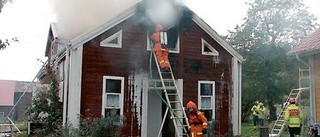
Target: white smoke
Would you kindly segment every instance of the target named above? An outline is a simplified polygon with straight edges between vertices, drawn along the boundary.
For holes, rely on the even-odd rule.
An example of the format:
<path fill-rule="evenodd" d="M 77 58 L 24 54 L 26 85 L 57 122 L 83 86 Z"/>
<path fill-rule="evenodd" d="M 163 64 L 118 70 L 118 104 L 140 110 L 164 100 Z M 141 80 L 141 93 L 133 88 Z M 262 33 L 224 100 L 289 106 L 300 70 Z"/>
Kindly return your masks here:
<path fill-rule="evenodd" d="M 57 29 L 59 37 L 62 37 L 66 39 L 72 39 L 100 25 L 106 22 L 120 13 L 125 10 L 139 2 L 143 1 L 147 1 L 146 10 L 146 16 L 151 19 L 154 23 L 158 24 L 162 24 L 165 26 L 169 26 L 175 24 L 179 19 L 180 14 L 173 3 L 177 4 L 181 3 L 185 3 L 186 0 L 48 0 L 51 4 L 53 13 L 55 13 L 56 19 Z"/>
<path fill-rule="evenodd" d="M 179 20 L 181 16 L 181 12 L 178 11 L 177 7 L 177 3 L 174 3 L 173 0 L 149 0 L 149 2 L 147 2 L 146 11 L 146 16 L 152 20 L 154 24 L 160 24 L 168 27 L 176 24 Z"/>
<path fill-rule="evenodd" d="M 142 0 L 50 0 L 52 7 L 56 17 L 58 35 L 67 39 L 72 39 L 79 35 L 80 35 L 100 25 L 114 17 L 121 12 L 128 8 L 132 6 Z"/>

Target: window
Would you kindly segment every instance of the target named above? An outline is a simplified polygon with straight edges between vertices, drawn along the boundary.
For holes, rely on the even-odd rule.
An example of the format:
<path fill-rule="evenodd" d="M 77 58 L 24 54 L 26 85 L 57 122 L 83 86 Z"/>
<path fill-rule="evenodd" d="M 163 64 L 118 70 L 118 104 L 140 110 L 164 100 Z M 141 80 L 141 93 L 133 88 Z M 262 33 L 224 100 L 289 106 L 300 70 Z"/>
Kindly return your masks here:
<path fill-rule="evenodd" d="M 170 53 L 179 53 L 179 49 L 180 45 L 179 40 L 179 35 L 178 28 L 172 27 L 174 28 L 171 28 L 167 30 L 166 29 L 167 35 L 167 39 L 166 39 L 168 44 L 167 45 L 168 48 Z M 151 30 L 148 32 L 147 45 L 147 50 L 150 50 L 150 46 L 151 42 L 152 42 L 150 38 L 149 38 L 154 32 L 155 31 Z M 153 46 L 153 45 L 151 46 L 152 48 Z"/>
<path fill-rule="evenodd" d="M 0 112 L 0 120 L 3 120 L 4 118 L 4 112 Z"/>
<path fill-rule="evenodd" d="M 215 82 L 213 81 L 199 81 L 198 84 L 198 106 L 200 111 L 201 109 L 204 113 L 204 114 L 208 120 L 208 121 L 212 121 L 215 115 L 214 95 L 215 91 Z"/>
<path fill-rule="evenodd" d="M 109 111 L 114 110 L 118 113 L 116 114 L 122 115 L 123 113 L 123 102 L 124 82 L 124 78 L 122 77 L 108 76 L 104 76 L 103 79 L 103 89 L 102 108 L 102 115 L 105 116 Z"/>
<path fill-rule="evenodd" d="M 116 33 L 107 38 L 100 42 L 100 46 L 107 47 L 121 48 L 122 46 L 122 30 L 121 30 Z"/>
<path fill-rule="evenodd" d="M 60 81 L 59 84 L 59 92 L 58 90 L 59 101 L 62 102 L 63 100 L 63 96 L 64 86 L 63 81 Z"/>
<path fill-rule="evenodd" d="M 206 55 L 219 56 L 219 52 L 212 47 L 209 43 L 202 38 L 201 40 L 202 44 L 202 55 Z"/>

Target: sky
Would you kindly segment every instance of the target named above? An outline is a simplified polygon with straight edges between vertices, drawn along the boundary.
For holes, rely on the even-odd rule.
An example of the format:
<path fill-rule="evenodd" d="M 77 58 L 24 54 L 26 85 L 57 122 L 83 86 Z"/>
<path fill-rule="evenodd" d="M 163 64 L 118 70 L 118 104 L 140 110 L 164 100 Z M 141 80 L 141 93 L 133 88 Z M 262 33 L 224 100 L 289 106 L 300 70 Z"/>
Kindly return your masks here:
<path fill-rule="evenodd" d="M 17 37 L 20 42 L 10 42 L 11 45 L 4 50 L 0 50 L 0 80 L 32 81 L 35 77 L 42 65 L 37 59 L 44 61 L 46 61 L 45 54 L 46 42 L 50 23 L 58 20 L 56 12 L 66 10 L 61 7 L 55 7 L 50 0 L 14 0 L 13 3 L 7 3 L 0 14 L 0 39 L 6 39 L 11 40 L 11 38 Z M 245 16 L 248 8 L 245 4 L 246 0 L 181 0 L 208 24 L 218 33 L 225 36 L 228 32 L 227 30 L 231 30 L 238 24 L 242 24 L 242 20 Z M 320 19 L 320 0 L 304 0 L 306 5 L 310 7 L 309 11 Z M 97 5 L 86 5 L 93 7 Z M 67 1 L 61 1 L 65 3 Z M 132 1 L 134 0 L 127 0 Z"/>

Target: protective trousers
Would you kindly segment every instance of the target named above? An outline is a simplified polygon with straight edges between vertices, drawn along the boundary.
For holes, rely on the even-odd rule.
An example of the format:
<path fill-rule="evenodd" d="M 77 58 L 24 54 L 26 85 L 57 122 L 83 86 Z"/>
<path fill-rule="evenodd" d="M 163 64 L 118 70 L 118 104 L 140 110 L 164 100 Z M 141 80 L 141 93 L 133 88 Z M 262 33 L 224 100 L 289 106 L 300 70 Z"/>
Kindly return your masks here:
<path fill-rule="evenodd" d="M 168 48 L 162 48 L 162 47 L 161 43 L 157 42 L 156 44 L 155 42 L 154 48 L 155 49 L 153 49 L 156 55 L 157 61 L 159 62 L 160 68 L 169 68 L 169 64 L 168 57 L 169 52 Z"/>
<path fill-rule="evenodd" d="M 190 128 L 190 137 L 204 137 L 204 134 L 202 132 L 203 127 L 202 124 L 198 124 L 200 125 L 191 125 Z"/>

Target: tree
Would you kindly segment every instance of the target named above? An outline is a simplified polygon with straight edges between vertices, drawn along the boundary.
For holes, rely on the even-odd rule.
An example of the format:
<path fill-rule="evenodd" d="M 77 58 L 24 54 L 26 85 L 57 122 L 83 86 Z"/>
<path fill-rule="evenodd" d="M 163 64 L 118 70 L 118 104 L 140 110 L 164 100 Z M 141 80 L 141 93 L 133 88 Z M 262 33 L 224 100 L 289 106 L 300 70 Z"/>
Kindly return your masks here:
<path fill-rule="evenodd" d="M 0 50 L 4 50 L 7 46 L 10 46 L 10 42 L 19 42 L 19 39 L 18 41 L 17 37 L 13 38 L 12 37 L 12 41 L 10 41 L 7 39 L 3 42 L 0 38 Z"/>
<path fill-rule="evenodd" d="M 44 130 L 38 130 L 38 134 L 45 135 L 51 134 L 56 132 L 56 130 L 58 130 L 62 124 L 62 102 L 58 100 L 60 99 L 57 94 L 58 94 L 59 90 L 59 84 L 56 77 L 57 76 L 55 72 L 49 65 L 45 65 L 45 64 L 46 63 L 42 62 L 45 69 L 44 69 L 51 82 L 49 86 L 49 89 L 47 90 L 38 91 L 36 95 L 32 100 L 32 106 L 27 109 L 27 113 L 30 121 L 38 123 L 43 123 Z"/>
<path fill-rule="evenodd" d="M 303 4 L 301 0 L 252 0 L 247 4 L 249 8 L 243 24 L 235 27 L 234 31 L 229 31 L 229 35 L 226 36 L 228 42 L 243 55 L 246 60 L 243 64 L 243 85 L 242 104 L 243 120 L 247 118 L 250 114 L 250 108 L 256 100 L 266 103 L 270 110 L 270 115 L 273 119 L 275 117 L 274 104 L 281 104 L 285 97 L 289 93 L 292 88 L 296 88 L 298 84 L 298 63 L 287 57 L 286 54 L 293 46 L 297 45 L 300 41 L 317 28 L 316 17 L 307 11 L 307 7 Z"/>
<path fill-rule="evenodd" d="M 7 38 L 5 42 L 3 42 L 0 38 L 0 50 L 2 50 L 6 48 L 6 47 L 10 45 L 9 41 L 8 40 Z M 12 0 L 0 0 L 0 12 L 1 14 L 2 9 L 4 6 L 8 1 L 11 3 L 14 1 Z M 13 37 L 12 41 L 13 40 L 16 41 L 14 40 L 18 41 L 15 37 L 15 40 Z"/>

